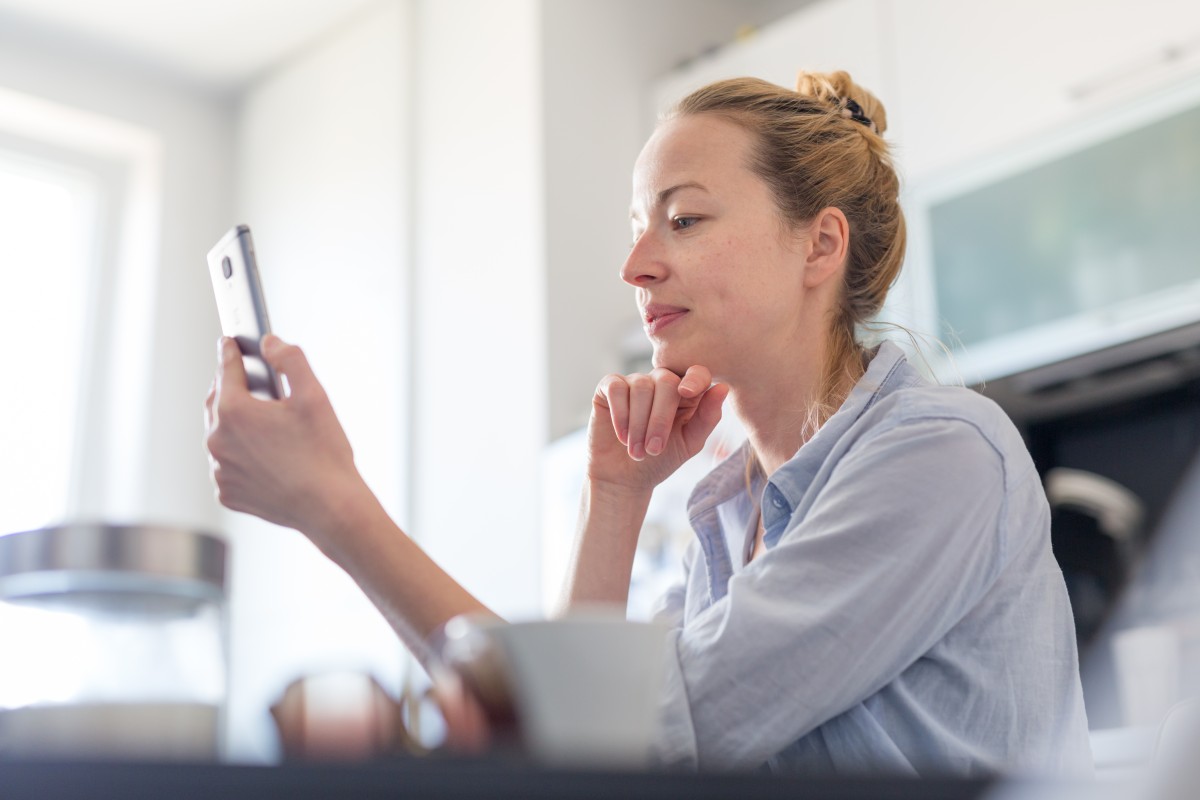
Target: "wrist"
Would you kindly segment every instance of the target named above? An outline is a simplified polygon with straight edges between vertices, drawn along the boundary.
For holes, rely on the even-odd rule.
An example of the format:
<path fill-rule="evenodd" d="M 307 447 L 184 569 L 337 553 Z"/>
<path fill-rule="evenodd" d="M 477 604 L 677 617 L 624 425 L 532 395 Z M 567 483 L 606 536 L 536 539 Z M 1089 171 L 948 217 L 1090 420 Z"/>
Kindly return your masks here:
<path fill-rule="evenodd" d="M 602 540 L 619 547 L 622 551 L 636 547 L 649 505 L 653 490 L 613 484 L 589 478 L 585 482 L 582 498 L 581 514 L 582 532 L 593 531 L 592 535 L 600 534 Z"/>
<path fill-rule="evenodd" d="M 378 500 L 356 472 L 352 478 L 343 481 L 324 492 L 317 512 L 313 514 L 311 527 L 303 531 L 314 544 L 329 558 L 339 564 L 354 550 L 356 541 L 363 537 L 372 527 L 378 514 L 384 513 Z"/>
<path fill-rule="evenodd" d="M 627 603 L 631 572 L 639 537 L 653 490 L 610 483 L 590 476 L 585 479 L 581 507 L 580 526 L 572 556 L 572 563 L 563 597 L 563 611 L 587 605 L 612 604 L 623 606 Z"/>
<path fill-rule="evenodd" d="M 590 505 L 602 504 L 615 509 L 639 509 L 644 512 L 653 494 L 653 488 L 635 487 L 619 484 L 588 476 L 585 480 L 584 487 L 585 495 Z"/>

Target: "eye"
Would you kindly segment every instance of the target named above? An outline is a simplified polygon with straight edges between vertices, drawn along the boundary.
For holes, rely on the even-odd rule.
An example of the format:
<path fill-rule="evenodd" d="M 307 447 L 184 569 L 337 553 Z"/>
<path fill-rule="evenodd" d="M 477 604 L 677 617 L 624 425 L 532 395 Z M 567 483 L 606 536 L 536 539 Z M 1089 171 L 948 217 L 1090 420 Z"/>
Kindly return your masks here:
<path fill-rule="evenodd" d="M 681 230 L 690 228 L 700 221 L 700 217 L 686 216 L 678 216 L 672 218 L 671 222 L 674 229 Z"/>

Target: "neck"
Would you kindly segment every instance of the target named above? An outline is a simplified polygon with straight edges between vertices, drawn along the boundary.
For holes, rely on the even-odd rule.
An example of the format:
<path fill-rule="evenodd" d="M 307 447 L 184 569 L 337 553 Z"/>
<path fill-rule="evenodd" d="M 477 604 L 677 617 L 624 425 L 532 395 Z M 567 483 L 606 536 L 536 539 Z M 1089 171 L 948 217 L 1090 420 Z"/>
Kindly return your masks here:
<path fill-rule="evenodd" d="M 820 394 L 824 388 L 826 342 L 811 351 L 808 358 L 796 359 L 788 372 L 765 370 L 760 374 L 739 375 L 729 380 L 731 406 L 746 428 L 749 440 L 765 474 L 769 476 L 794 455 L 825 420 L 820 407 L 835 408 L 844 400 L 850 386 L 840 387 L 833 397 L 822 398 Z"/>

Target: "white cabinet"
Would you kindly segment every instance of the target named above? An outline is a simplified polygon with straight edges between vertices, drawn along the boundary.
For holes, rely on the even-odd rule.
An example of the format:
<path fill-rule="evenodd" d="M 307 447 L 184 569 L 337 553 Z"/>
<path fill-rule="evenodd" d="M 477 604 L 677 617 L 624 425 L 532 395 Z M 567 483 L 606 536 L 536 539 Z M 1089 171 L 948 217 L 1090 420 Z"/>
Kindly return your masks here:
<path fill-rule="evenodd" d="M 895 95 L 884 99 L 903 117 L 901 145 L 903 170 L 912 183 L 1085 117 L 1095 117 L 1200 69 L 1200 3 L 1191 0 L 887 0 L 894 45 Z"/>
<path fill-rule="evenodd" d="M 908 319 L 921 329 L 946 337 L 943 321 L 956 331 L 958 373 L 968 381 L 992 380 L 1191 324 L 1200 316 L 1200 281 L 1196 280 L 1195 238 L 1183 219 L 1194 218 L 1198 102 L 1200 98 L 1200 4 L 1178 0 L 1057 0 L 1051 4 L 1026 0 L 909 0 L 894 4 L 898 98 L 905 117 L 907 141 L 903 145 L 910 236 L 909 256 L 900 293 Z"/>
<path fill-rule="evenodd" d="M 896 146 L 903 173 L 911 183 L 1089 115 L 1093 117 L 1200 71 L 1200 3 L 1195 0 L 822 0 L 711 56 L 667 76 L 654 87 L 654 103 L 659 110 L 699 86 L 721 78 L 751 75 L 791 87 L 798 69 L 845 70 L 882 99 L 889 112 L 889 138 Z"/>
<path fill-rule="evenodd" d="M 750 39 L 733 44 L 710 57 L 703 58 L 686 69 L 670 74 L 654 87 L 656 110 L 660 111 L 695 89 L 719 79 L 748 76 L 758 77 L 792 89 L 799 69 L 818 71 L 846 70 L 859 83 L 879 95 L 886 103 L 891 76 L 884 59 L 886 30 L 881 9 L 888 0 L 825 0 L 801 10 L 760 31 Z"/>

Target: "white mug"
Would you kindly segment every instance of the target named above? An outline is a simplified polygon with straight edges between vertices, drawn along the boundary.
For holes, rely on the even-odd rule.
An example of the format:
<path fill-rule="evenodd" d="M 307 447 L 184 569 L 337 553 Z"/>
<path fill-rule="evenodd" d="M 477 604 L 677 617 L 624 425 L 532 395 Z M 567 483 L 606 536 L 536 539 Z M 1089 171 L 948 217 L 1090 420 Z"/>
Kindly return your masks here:
<path fill-rule="evenodd" d="M 629 621 L 620 616 L 591 612 L 555 619 L 507 623 L 492 619 L 469 618 L 452 621 L 446 628 L 447 663 L 468 674 L 475 665 L 465 664 L 461 654 L 468 653 L 468 658 L 491 659 L 504 674 L 515 714 L 520 740 L 530 756 L 544 765 L 636 769 L 648 767 L 658 721 L 660 700 L 665 676 L 665 626 L 653 623 Z M 483 638 L 491 647 L 479 646 Z"/>

